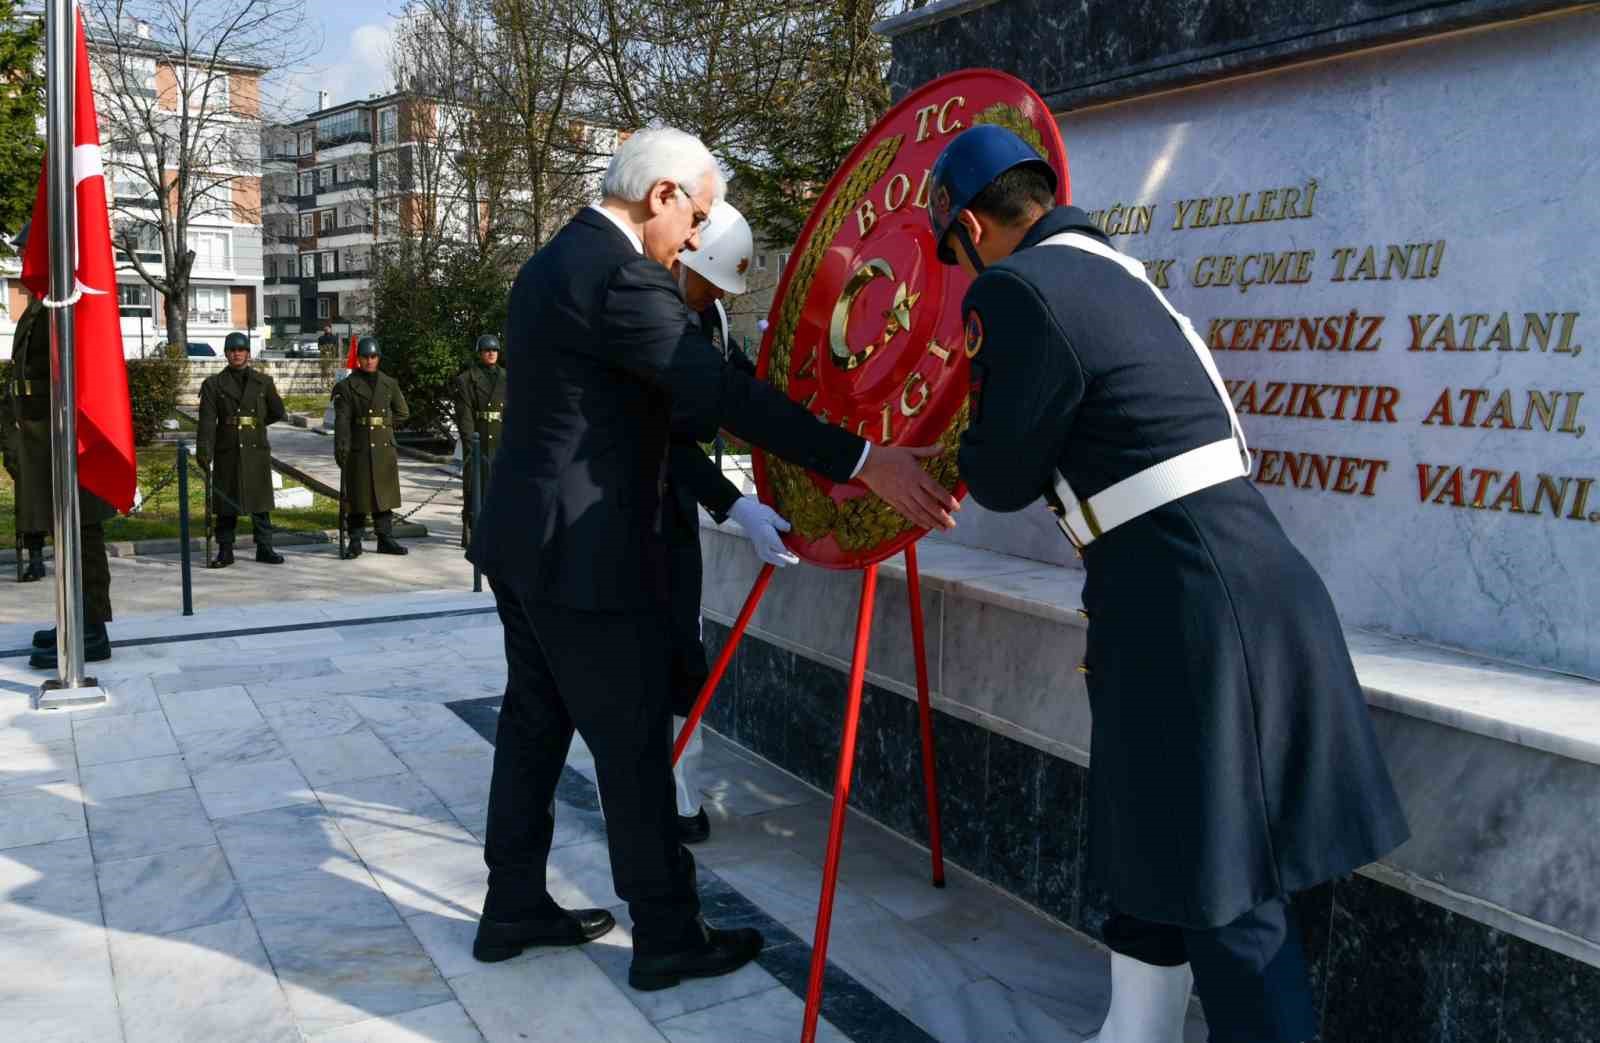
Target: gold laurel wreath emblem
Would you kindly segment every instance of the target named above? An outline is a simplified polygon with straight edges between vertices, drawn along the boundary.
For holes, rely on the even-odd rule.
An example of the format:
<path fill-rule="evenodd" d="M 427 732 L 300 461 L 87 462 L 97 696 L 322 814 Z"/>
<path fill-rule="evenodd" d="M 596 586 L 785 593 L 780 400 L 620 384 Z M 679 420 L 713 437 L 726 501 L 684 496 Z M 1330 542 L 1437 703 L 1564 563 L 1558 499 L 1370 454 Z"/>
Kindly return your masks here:
<path fill-rule="evenodd" d="M 859 551 L 876 547 L 916 527 L 875 494 L 868 493 L 839 504 L 815 485 L 804 469 L 768 454 L 766 459 L 777 510 L 789 520 L 795 532 L 810 542 L 831 535 L 843 551 Z M 822 258 L 850 212 L 853 201 L 863 196 L 889 170 L 903 143 L 903 134 L 886 138 L 868 152 L 846 178 L 815 227 L 803 253 L 792 262 L 793 275 L 781 307 L 773 340 L 769 379 L 778 389 L 787 391 L 797 326 Z M 942 452 L 923 461 L 922 467 L 950 492 L 959 482 L 957 463 L 958 443 L 970 420 L 970 402 L 964 402 L 938 441 Z M 1041 133 L 1019 108 L 1001 102 L 979 112 L 971 122 L 998 124 L 1012 130 L 1048 159 Z"/>

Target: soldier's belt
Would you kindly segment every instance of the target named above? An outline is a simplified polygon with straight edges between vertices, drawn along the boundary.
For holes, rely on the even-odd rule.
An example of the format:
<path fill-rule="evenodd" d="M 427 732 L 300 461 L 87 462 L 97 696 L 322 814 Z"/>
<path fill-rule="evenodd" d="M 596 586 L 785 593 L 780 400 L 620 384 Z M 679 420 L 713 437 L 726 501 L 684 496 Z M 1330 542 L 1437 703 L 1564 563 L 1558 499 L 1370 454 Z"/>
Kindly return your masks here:
<path fill-rule="evenodd" d="M 358 425 L 373 428 L 385 426 L 385 418 L 380 416 L 356 417 L 354 422 Z"/>
<path fill-rule="evenodd" d="M 47 381 L 38 381 L 16 380 L 12 382 L 13 392 L 17 397 L 45 396 L 49 395 L 49 385 Z"/>
<path fill-rule="evenodd" d="M 1049 503 L 1060 527 L 1074 547 L 1080 551 L 1091 542 L 1120 525 L 1175 500 L 1234 478 L 1248 476 L 1249 467 L 1238 441 L 1230 437 L 1184 453 L 1143 470 L 1115 484 L 1084 501 L 1078 500 L 1065 479 L 1056 471 L 1053 482 L 1056 501 Z"/>
<path fill-rule="evenodd" d="M 486 422 L 499 422 L 502 418 L 502 412 L 497 410 L 495 411 L 481 411 L 476 414 L 478 420 Z"/>
<path fill-rule="evenodd" d="M 245 416 L 233 417 L 222 418 L 221 422 L 225 425 L 236 425 L 241 428 L 255 428 L 258 423 L 257 417 Z"/>

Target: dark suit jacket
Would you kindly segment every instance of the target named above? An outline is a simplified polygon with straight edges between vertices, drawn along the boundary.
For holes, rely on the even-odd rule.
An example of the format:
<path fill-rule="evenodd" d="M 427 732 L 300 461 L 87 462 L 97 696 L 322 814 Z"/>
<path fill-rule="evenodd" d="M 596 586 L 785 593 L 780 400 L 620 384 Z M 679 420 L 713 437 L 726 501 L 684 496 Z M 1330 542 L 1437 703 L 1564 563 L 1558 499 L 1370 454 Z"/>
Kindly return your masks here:
<path fill-rule="evenodd" d="M 718 427 L 836 481 L 848 480 L 862 452 L 863 439 L 820 422 L 779 392 L 726 365 L 703 334 L 691 328 L 681 293 L 665 267 L 638 253 L 623 233 L 601 215 L 585 208 L 523 266 L 511 290 L 507 328 L 508 396 L 518 406 L 506 416 L 502 445 L 469 556 L 493 579 L 514 584 L 529 597 L 586 611 L 622 612 L 661 608 L 667 592 L 666 554 L 661 515 L 672 414 L 676 411 L 691 433 L 708 440 Z"/>

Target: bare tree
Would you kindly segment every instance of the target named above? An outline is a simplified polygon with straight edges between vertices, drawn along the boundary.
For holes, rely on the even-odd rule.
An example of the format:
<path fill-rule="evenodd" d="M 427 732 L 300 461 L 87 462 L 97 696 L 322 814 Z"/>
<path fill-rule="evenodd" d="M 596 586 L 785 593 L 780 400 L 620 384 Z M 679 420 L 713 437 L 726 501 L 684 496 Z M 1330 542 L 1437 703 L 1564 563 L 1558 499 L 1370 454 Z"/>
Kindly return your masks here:
<path fill-rule="evenodd" d="M 519 260 L 553 234 L 574 208 L 591 197 L 617 134 L 598 117 L 584 87 L 590 56 L 572 24 L 578 5 L 568 0 L 411 0 L 396 47 L 396 80 L 409 89 L 439 99 L 448 124 L 439 157 L 472 215 L 472 241 L 485 256 L 500 254 Z"/>
<path fill-rule="evenodd" d="M 191 274 L 196 259 L 188 235 L 193 223 L 233 216 L 250 223 L 260 222 L 261 128 L 266 117 L 260 79 L 267 73 L 296 65 L 309 55 L 304 0 L 90 0 L 85 6 L 108 180 L 113 185 L 113 220 L 119 247 L 139 276 L 163 298 L 168 340 L 186 342 Z M 161 267 L 145 259 L 159 247 Z"/>

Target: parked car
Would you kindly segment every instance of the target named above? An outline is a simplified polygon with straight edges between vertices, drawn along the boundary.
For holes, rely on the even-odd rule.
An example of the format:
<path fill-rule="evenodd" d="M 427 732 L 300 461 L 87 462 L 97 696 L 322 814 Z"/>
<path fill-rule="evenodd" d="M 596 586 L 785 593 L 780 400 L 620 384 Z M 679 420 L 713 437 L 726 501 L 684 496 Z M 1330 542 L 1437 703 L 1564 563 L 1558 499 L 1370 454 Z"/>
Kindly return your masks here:
<path fill-rule="evenodd" d="M 217 357 L 218 353 L 211 344 L 204 342 L 187 342 L 185 346 L 187 357 Z"/>

